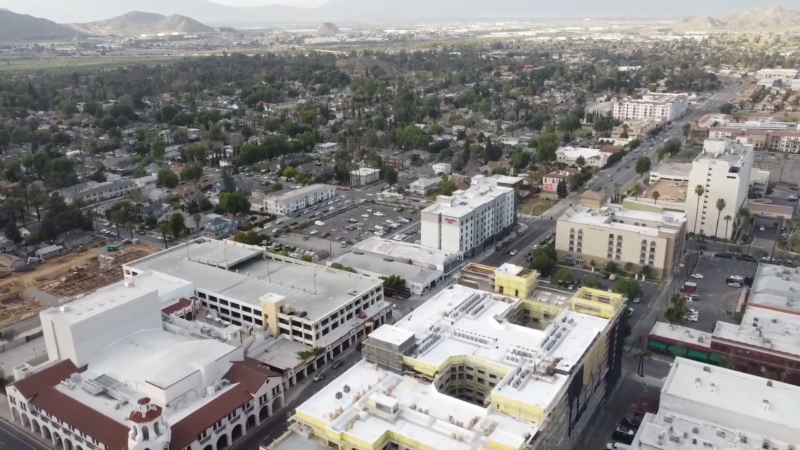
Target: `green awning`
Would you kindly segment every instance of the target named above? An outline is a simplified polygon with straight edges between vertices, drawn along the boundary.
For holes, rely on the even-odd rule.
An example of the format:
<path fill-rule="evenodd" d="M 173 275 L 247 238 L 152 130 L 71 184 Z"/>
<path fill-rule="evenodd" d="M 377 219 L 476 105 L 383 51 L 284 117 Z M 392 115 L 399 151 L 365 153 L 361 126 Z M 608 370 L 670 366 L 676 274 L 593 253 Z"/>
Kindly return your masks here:
<path fill-rule="evenodd" d="M 690 358 L 697 360 L 706 361 L 708 358 L 708 354 L 704 352 L 697 351 L 692 349 L 689 349 L 687 355 Z"/>
<path fill-rule="evenodd" d="M 681 357 L 685 357 L 687 354 L 687 350 L 685 347 L 674 345 L 670 345 L 669 344 L 668 349 L 673 355 L 674 356 Z"/>
<path fill-rule="evenodd" d="M 650 339 L 649 344 L 650 347 L 655 349 L 666 350 L 667 346 L 666 344 L 656 341 L 651 340 Z"/>
<path fill-rule="evenodd" d="M 720 357 L 719 355 L 715 353 L 711 353 L 708 359 L 712 362 L 716 363 L 720 363 L 721 361 Z"/>

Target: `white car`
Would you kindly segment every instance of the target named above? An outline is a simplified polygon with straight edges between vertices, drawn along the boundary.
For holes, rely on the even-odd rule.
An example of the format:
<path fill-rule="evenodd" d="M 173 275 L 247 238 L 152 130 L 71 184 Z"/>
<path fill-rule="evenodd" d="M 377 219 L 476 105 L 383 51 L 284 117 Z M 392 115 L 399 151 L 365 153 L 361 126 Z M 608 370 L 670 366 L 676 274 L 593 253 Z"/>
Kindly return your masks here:
<path fill-rule="evenodd" d="M 765 231 L 765 227 L 764 226 L 760 226 L 759 229 L 761 231 Z"/>
<path fill-rule="evenodd" d="M 703 275 L 698 273 L 695 273 L 691 275 L 692 278 L 699 279 L 703 279 L 704 277 Z"/>
<path fill-rule="evenodd" d="M 324 222 L 320 221 L 316 221 L 315 224 L 317 226 L 324 226 L 325 224 Z"/>
<path fill-rule="evenodd" d="M 368 214 L 363 214 L 362 217 L 364 218 L 368 218 L 371 216 Z"/>
<path fill-rule="evenodd" d="M 376 216 L 381 217 L 385 216 L 385 214 L 379 211 L 378 211 L 373 214 Z"/>
<path fill-rule="evenodd" d="M 311 230 L 309 234 L 311 235 L 315 235 L 319 233 L 318 232 L 317 230 Z"/>

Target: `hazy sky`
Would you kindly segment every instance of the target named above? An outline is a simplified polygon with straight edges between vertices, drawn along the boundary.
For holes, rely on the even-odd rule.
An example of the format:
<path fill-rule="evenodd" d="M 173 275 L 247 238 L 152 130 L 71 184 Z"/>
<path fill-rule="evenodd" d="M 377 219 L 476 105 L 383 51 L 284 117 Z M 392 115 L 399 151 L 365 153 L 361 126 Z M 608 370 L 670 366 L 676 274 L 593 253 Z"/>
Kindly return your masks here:
<path fill-rule="evenodd" d="M 275 4 L 303 7 L 315 7 L 325 2 L 327 0 L 215 0 L 216 3 L 233 6 L 259 6 Z"/>

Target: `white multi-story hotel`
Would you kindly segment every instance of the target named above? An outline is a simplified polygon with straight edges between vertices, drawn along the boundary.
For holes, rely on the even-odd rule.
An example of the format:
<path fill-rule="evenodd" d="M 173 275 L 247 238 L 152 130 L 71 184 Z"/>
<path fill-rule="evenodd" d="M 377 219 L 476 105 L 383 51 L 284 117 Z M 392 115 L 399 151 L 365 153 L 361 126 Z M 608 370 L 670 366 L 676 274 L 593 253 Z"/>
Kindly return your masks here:
<path fill-rule="evenodd" d="M 735 222 L 727 224 L 722 218 L 729 215 L 735 221 L 741 208 L 745 206 L 750 188 L 750 180 L 754 156 L 753 145 L 741 144 L 734 141 L 707 139 L 702 152 L 693 162 L 688 184 L 686 188 L 686 213 L 688 217 L 688 231 L 695 233 L 721 237 L 726 236 L 726 226 L 729 231 L 734 229 Z M 721 211 L 717 210 L 716 204 L 719 199 L 725 200 L 725 208 Z M 696 195 L 695 190 L 698 185 L 704 188 L 703 196 Z"/>
<path fill-rule="evenodd" d="M 613 117 L 622 120 L 636 120 L 647 119 L 663 121 L 671 121 L 681 117 L 687 110 L 689 103 L 689 99 L 687 94 L 648 93 L 643 95 L 642 99 L 637 99 L 627 98 L 613 102 Z"/>
<path fill-rule="evenodd" d="M 500 186 L 497 179 L 474 176 L 471 185 L 467 190 L 454 192 L 452 196 L 438 196 L 435 204 L 423 210 L 421 214 L 421 222 L 422 246 L 470 255 L 494 243 L 500 237 L 511 230 L 515 224 L 516 193 L 514 188 Z"/>
<path fill-rule="evenodd" d="M 326 201 L 335 195 L 335 186 L 316 184 L 307 186 L 273 197 L 267 197 L 264 202 L 265 207 L 267 212 L 279 215 L 287 215 L 302 210 L 319 202 Z"/>

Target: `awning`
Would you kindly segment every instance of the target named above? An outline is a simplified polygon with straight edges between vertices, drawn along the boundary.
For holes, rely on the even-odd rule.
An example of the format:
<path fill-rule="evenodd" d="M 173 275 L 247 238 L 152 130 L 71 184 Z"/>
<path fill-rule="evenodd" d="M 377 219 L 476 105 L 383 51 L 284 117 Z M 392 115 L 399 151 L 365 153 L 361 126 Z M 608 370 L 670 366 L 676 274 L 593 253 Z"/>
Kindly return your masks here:
<path fill-rule="evenodd" d="M 721 363 L 721 359 L 719 355 L 715 353 L 711 353 L 709 356 L 709 361 L 713 362 L 718 364 Z"/>
<path fill-rule="evenodd" d="M 649 347 L 656 349 L 662 350 L 666 350 L 667 346 L 666 344 L 656 341 L 650 340 L 649 343 Z"/>
<path fill-rule="evenodd" d="M 668 349 L 674 356 L 683 357 L 687 355 L 687 349 L 683 347 L 675 345 L 669 345 Z"/>
<path fill-rule="evenodd" d="M 697 351 L 692 349 L 689 349 L 687 355 L 690 358 L 697 360 L 706 361 L 708 358 L 708 354 L 704 352 Z"/>

